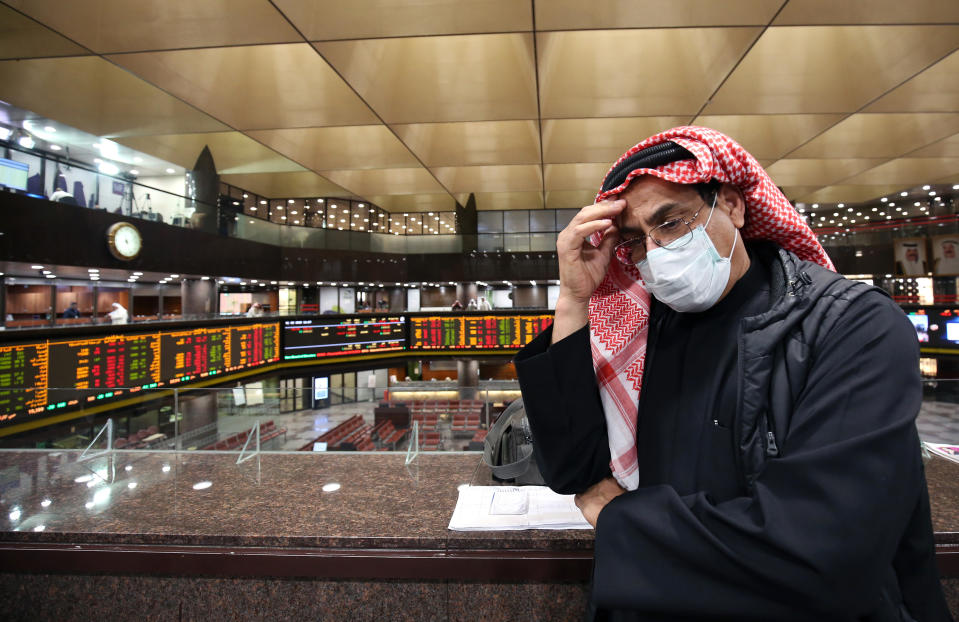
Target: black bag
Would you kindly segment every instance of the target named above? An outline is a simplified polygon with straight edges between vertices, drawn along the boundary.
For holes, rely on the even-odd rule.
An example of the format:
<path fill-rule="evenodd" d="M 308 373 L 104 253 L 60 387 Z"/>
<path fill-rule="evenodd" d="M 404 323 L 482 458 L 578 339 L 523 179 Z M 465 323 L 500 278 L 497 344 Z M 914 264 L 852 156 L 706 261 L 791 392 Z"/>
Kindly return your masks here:
<path fill-rule="evenodd" d="M 483 457 L 485 464 L 491 468 L 493 478 L 499 481 L 507 481 L 520 485 L 545 485 L 544 481 L 533 454 L 533 437 L 521 398 L 517 398 L 509 405 L 489 430 L 485 440 Z"/>

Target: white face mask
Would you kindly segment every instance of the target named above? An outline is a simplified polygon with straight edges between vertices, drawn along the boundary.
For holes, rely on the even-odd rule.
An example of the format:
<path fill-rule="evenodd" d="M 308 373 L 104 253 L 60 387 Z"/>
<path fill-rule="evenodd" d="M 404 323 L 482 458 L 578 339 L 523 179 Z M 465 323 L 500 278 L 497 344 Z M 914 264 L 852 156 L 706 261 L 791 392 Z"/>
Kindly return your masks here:
<path fill-rule="evenodd" d="M 705 229 L 711 218 L 715 204 L 715 198 L 706 225 L 698 226 L 685 236 L 674 241 L 666 247 L 659 247 L 649 251 L 644 259 L 637 266 L 647 288 L 654 297 L 678 312 L 699 312 L 710 308 L 718 301 L 728 282 L 731 265 L 730 261 L 738 239 L 738 229 L 735 230 L 733 246 L 728 257 L 721 257 Z"/>

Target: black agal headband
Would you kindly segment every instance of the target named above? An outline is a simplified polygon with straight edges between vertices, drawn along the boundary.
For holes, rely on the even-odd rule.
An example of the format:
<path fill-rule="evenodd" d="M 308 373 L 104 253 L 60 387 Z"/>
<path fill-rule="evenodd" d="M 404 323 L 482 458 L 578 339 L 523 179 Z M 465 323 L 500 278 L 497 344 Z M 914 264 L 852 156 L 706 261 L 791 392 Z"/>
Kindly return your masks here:
<path fill-rule="evenodd" d="M 601 192 L 605 192 L 622 185 L 631 171 L 642 168 L 656 168 L 663 165 L 682 160 L 696 158 L 691 152 L 674 142 L 670 141 L 665 141 L 640 150 L 624 160 L 610 170 L 603 182 Z"/>

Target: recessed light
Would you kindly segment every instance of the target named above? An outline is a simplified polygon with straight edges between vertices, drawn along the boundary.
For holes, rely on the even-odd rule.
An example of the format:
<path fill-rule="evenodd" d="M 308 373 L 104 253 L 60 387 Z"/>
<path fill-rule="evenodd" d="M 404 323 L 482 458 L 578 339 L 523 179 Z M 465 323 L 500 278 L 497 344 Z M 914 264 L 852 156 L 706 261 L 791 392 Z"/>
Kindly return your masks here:
<path fill-rule="evenodd" d="M 139 171 L 135 169 L 131 169 L 129 172 L 129 174 L 134 175 L 139 175 Z"/>
<path fill-rule="evenodd" d="M 166 173 L 170 174 L 174 174 L 175 172 L 176 171 L 172 168 L 167 168 L 166 171 Z"/>
<path fill-rule="evenodd" d="M 40 265 L 33 265 L 32 264 L 31 269 L 38 270 L 43 270 L 44 268 L 44 266 Z"/>
<path fill-rule="evenodd" d="M 60 145 L 52 144 L 51 143 L 50 148 L 53 151 L 60 151 L 61 149 Z"/>

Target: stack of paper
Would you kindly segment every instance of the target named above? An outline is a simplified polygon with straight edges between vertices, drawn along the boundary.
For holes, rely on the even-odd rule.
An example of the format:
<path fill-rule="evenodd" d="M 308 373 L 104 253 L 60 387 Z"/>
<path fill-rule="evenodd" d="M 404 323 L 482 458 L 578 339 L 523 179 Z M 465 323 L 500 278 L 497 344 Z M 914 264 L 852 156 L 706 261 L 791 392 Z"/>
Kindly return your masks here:
<path fill-rule="evenodd" d="M 508 486 L 462 486 L 459 491 L 459 497 L 448 528 L 457 531 L 484 531 L 538 529 L 592 529 L 575 504 L 572 495 L 560 495 L 543 486 L 512 487 Z"/>

